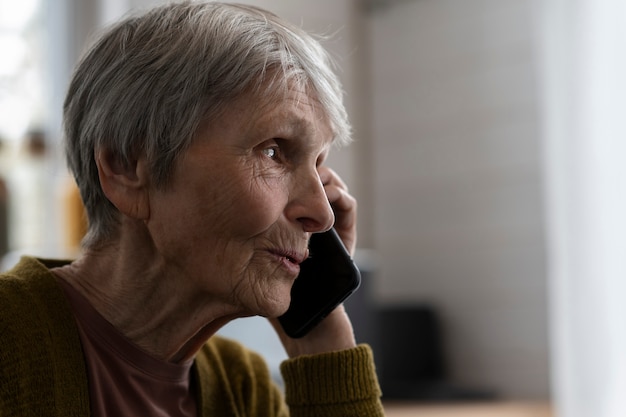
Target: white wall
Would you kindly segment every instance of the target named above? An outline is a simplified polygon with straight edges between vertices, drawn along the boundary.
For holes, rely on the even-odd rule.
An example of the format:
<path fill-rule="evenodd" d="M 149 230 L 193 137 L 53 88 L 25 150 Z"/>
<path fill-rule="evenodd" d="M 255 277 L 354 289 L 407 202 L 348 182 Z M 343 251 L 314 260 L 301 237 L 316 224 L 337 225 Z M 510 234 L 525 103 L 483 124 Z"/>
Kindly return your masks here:
<path fill-rule="evenodd" d="M 531 2 L 515 0 L 421 0 L 395 3 L 392 7 L 372 13 L 369 20 L 372 41 L 371 64 L 373 87 L 373 154 L 375 217 L 375 239 L 380 258 L 378 292 L 381 302 L 430 302 L 441 310 L 453 379 L 471 386 L 494 388 L 506 396 L 517 398 L 547 398 L 549 390 L 545 266 L 541 188 L 541 164 L 534 54 L 532 48 Z"/>

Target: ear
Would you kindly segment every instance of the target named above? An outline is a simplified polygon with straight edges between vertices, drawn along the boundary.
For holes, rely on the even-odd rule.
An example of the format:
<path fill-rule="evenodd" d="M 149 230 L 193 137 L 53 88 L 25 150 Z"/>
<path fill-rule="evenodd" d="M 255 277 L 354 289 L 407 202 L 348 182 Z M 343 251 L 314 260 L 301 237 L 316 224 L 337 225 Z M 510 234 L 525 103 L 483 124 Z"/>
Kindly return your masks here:
<path fill-rule="evenodd" d="M 149 195 L 149 178 L 147 164 L 143 157 L 133 161 L 127 165 L 123 164 L 115 154 L 107 149 L 100 149 L 95 151 L 95 158 L 97 166 L 100 183 L 104 193 L 111 202 L 122 214 L 135 219 L 144 220 L 148 219 L 150 214 Z"/>

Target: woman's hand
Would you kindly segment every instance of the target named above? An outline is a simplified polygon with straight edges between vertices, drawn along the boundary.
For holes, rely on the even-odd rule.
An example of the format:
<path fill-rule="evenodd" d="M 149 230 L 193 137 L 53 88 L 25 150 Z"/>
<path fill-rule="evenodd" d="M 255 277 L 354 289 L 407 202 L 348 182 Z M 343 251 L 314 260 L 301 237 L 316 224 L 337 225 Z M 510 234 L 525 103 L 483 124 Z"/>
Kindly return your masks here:
<path fill-rule="evenodd" d="M 324 186 L 327 197 L 331 205 L 335 215 L 335 222 L 334 226 L 351 256 L 353 256 L 356 248 L 357 230 L 356 232 L 357 220 L 357 201 L 348 191 L 348 187 L 333 170 L 322 165 L 318 170 L 321 180 Z"/>
<path fill-rule="evenodd" d="M 277 319 L 270 320 L 278 334 L 290 358 L 306 354 L 315 354 L 346 349 L 355 347 L 356 343 L 351 322 L 343 306 L 340 305 L 306 335 L 295 340 L 286 335 Z M 356 213 L 357 203 L 354 197 L 349 194 L 347 186 L 332 169 L 323 166 L 318 168 L 319 174 L 329 201 L 335 214 L 335 228 L 341 238 L 349 253 L 353 256 L 356 248 Z"/>
<path fill-rule="evenodd" d="M 302 355 L 309 355 L 342 350 L 355 347 L 356 343 L 351 322 L 345 310 L 343 305 L 340 305 L 306 335 L 298 339 L 294 339 L 285 334 L 277 318 L 269 319 L 277 333 L 289 357 L 292 358 Z"/>

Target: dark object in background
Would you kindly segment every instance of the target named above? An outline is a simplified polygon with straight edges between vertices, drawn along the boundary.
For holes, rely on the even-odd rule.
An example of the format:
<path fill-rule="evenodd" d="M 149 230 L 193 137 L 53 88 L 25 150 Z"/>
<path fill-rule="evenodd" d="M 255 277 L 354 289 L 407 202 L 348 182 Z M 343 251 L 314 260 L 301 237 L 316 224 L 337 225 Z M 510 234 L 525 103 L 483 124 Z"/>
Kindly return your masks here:
<path fill-rule="evenodd" d="M 379 309 L 377 316 L 376 354 L 378 358 L 379 376 L 384 399 L 397 399 L 435 401 L 452 401 L 487 400 L 495 398 L 494 392 L 462 387 L 449 382 L 441 326 L 434 308 L 427 305 L 411 305 L 409 306 L 391 306 Z"/>
<path fill-rule="evenodd" d="M 355 262 L 360 272 L 361 278 L 361 283 L 358 290 L 353 293 L 344 303 L 345 308 L 349 314 L 354 330 L 357 342 L 370 344 L 375 350 L 376 341 L 377 321 L 375 305 L 371 292 L 372 281 L 374 278 L 371 262 L 365 262 L 361 259 L 368 257 L 357 254 Z"/>

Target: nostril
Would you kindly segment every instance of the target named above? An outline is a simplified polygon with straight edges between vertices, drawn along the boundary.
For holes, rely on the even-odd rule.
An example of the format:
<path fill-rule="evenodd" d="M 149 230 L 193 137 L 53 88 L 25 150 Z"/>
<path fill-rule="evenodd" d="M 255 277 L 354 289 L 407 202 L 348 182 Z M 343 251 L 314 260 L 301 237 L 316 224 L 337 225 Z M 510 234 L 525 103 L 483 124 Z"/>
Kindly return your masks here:
<path fill-rule="evenodd" d="M 316 233 L 328 231 L 333 226 L 334 222 L 334 215 L 325 220 L 319 217 L 315 218 L 311 217 L 302 217 L 297 220 L 302 224 L 303 231 L 311 233 Z"/>

